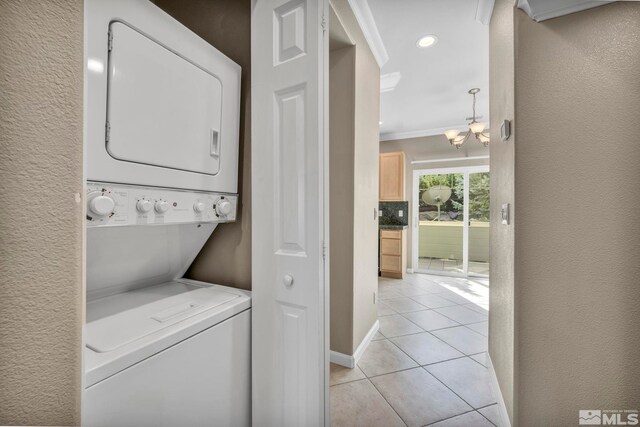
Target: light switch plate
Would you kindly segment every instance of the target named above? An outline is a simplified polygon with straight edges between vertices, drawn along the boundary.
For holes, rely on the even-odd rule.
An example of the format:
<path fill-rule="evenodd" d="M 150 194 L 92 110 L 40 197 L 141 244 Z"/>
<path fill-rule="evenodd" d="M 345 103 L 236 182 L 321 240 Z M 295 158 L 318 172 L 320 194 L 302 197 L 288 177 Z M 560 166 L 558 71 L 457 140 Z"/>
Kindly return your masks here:
<path fill-rule="evenodd" d="M 504 225 L 508 225 L 510 220 L 510 206 L 507 202 L 507 204 L 503 204 L 501 208 L 501 212 L 502 224 Z"/>
<path fill-rule="evenodd" d="M 505 142 L 510 138 L 511 134 L 511 122 L 508 120 L 504 120 L 502 125 L 501 126 L 501 139 L 504 143 Z"/>
<path fill-rule="evenodd" d="M 404 216 L 404 212 L 403 210 L 399 210 L 398 213 L 398 217 L 402 217 Z"/>

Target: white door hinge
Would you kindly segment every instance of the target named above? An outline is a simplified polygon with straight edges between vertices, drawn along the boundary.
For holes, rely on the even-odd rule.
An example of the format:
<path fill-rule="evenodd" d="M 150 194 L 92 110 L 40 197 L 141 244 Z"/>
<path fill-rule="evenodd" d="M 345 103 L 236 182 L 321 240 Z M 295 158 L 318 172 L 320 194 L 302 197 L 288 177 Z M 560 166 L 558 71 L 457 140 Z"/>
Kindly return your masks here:
<path fill-rule="evenodd" d="M 322 257 L 324 261 L 326 258 L 326 244 L 323 240 L 322 245 Z"/>
<path fill-rule="evenodd" d="M 113 33 L 110 29 L 108 32 L 108 50 L 109 52 L 112 51 L 113 47 Z"/>
<path fill-rule="evenodd" d="M 107 120 L 105 127 L 105 142 L 107 142 L 108 144 L 110 137 L 110 124 Z"/>
<path fill-rule="evenodd" d="M 326 31 L 326 19 L 324 15 L 323 14 L 321 22 L 321 26 L 323 30 L 323 33 L 327 32 Z"/>

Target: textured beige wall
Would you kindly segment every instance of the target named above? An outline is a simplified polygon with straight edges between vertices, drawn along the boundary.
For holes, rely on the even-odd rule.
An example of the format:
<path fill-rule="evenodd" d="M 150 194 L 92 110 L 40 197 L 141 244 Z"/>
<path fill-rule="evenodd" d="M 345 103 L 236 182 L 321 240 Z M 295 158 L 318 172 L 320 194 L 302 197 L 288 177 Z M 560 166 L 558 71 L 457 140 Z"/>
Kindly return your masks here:
<path fill-rule="evenodd" d="M 354 207 L 354 166 L 355 66 L 355 47 L 344 47 L 330 52 L 329 95 L 330 99 L 330 210 L 330 349 L 345 354 L 353 354 L 353 321 L 354 293 L 353 289 L 354 265 L 354 234 L 353 229 Z"/>
<path fill-rule="evenodd" d="M 360 29 L 352 23 L 348 27 L 353 39 L 356 43 L 355 132 L 354 231 L 354 351 L 362 341 L 377 319 L 377 307 L 373 297 L 378 288 L 378 262 L 377 258 L 378 226 L 377 213 L 379 192 L 379 155 L 380 81 L 380 69 Z"/>
<path fill-rule="evenodd" d="M 250 53 L 251 5 L 249 1 L 227 0 L 191 0 L 187 2 L 178 0 L 155 0 L 154 3 L 242 67 L 240 118 L 240 155 L 238 187 L 240 195 L 239 220 L 233 223 L 218 226 L 186 274 L 192 279 L 251 290 L 251 185 L 250 82 Z"/>
<path fill-rule="evenodd" d="M 477 142 L 472 140 L 464 144 L 458 151 L 450 145 L 443 134 L 432 136 L 386 141 L 380 141 L 380 153 L 401 151 L 405 153 L 405 198 L 409 203 L 409 229 L 407 235 L 407 268 L 413 268 L 413 241 L 412 230 L 415 222 L 412 197 L 413 189 L 413 170 L 485 165 L 489 164 L 489 159 L 481 159 L 446 161 L 446 159 L 483 156 L 489 156 L 489 149 Z M 413 161 L 432 160 L 443 159 L 444 161 L 434 163 L 412 164 Z"/>
<path fill-rule="evenodd" d="M 0 0 L 0 200 L 0 335 L 0 425 L 78 425 L 80 421 L 81 371 L 82 282 L 83 178 L 82 130 L 83 126 L 83 2 L 79 0 L 53 0 L 42 2 Z"/>
<path fill-rule="evenodd" d="M 490 295 L 489 330 L 489 351 L 509 416 L 513 422 L 517 408 L 514 400 L 515 380 L 515 365 L 514 346 L 516 345 L 514 307 L 515 296 L 514 281 L 514 254 L 515 224 L 519 219 L 514 197 L 514 169 L 516 141 L 518 140 L 517 124 L 514 120 L 514 0 L 496 0 L 490 27 L 490 98 L 491 136 L 490 153 L 491 185 L 490 202 L 491 206 L 490 267 L 491 286 Z M 501 120 L 512 120 L 512 137 L 506 142 L 500 142 L 500 130 Z M 501 204 L 510 204 L 512 218 L 509 225 L 501 224 Z M 544 168 L 545 164 L 539 164 L 540 169 Z M 543 190 L 548 193 L 546 184 Z M 527 194 L 534 189 L 527 189 Z"/>
<path fill-rule="evenodd" d="M 536 24 L 520 11 L 516 12 L 515 112 L 518 125 L 515 158 L 515 193 L 516 201 L 515 242 L 518 426 L 576 425 L 578 409 L 640 409 L 640 365 L 638 361 L 640 334 L 640 216 L 640 186 L 640 146 L 637 122 L 640 109 L 640 2 L 620 2 Z"/>
<path fill-rule="evenodd" d="M 336 342 L 337 337 L 331 336 L 331 349 L 351 355 L 362 341 L 377 319 L 377 311 L 373 296 L 377 289 L 377 220 L 374 215 L 374 210 L 377 206 L 378 190 L 378 152 L 379 90 L 379 68 L 350 7 L 347 0 L 331 0 L 331 4 L 344 29 L 355 45 L 351 50 L 354 56 L 355 74 L 352 86 L 344 85 L 345 90 L 352 91 L 353 114 L 350 119 L 353 133 L 350 141 L 353 153 L 348 170 L 350 177 L 342 183 L 332 177 L 331 182 L 331 222 L 332 232 L 338 221 L 348 223 L 340 225 L 352 234 L 350 247 L 339 247 L 335 242 L 331 241 L 331 292 L 334 293 L 335 283 L 334 258 L 341 255 L 352 257 L 352 276 L 343 278 L 339 283 L 341 287 L 351 281 L 352 303 L 351 311 L 352 323 L 351 342 Z M 334 204 L 334 192 L 343 185 L 350 185 L 351 207 L 344 210 L 351 216 L 335 217 L 340 208 Z M 339 327 L 341 322 L 349 317 L 346 313 L 341 313 L 338 318 L 332 306 L 331 311 L 332 331 Z M 332 175 L 336 170 L 338 165 L 330 164 Z M 329 125 L 335 133 L 334 123 Z M 334 100 L 330 100 L 332 108 L 335 104 Z M 336 112 L 331 111 L 331 119 Z M 334 152 L 330 158 L 334 161 Z M 339 126 L 347 126 L 343 123 Z"/>

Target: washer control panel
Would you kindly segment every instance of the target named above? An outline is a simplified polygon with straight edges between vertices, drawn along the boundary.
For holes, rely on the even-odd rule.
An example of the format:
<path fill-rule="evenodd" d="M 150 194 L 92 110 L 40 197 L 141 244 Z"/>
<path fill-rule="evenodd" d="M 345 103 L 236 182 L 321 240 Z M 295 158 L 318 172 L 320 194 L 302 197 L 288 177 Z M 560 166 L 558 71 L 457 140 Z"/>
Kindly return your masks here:
<path fill-rule="evenodd" d="M 191 191 L 94 182 L 88 182 L 86 198 L 87 208 L 87 226 L 96 226 L 141 225 L 152 224 L 169 224 L 211 222 L 219 223 L 232 222 L 236 220 L 237 203 L 238 197 L 234 194 L 229 194 Z"/>

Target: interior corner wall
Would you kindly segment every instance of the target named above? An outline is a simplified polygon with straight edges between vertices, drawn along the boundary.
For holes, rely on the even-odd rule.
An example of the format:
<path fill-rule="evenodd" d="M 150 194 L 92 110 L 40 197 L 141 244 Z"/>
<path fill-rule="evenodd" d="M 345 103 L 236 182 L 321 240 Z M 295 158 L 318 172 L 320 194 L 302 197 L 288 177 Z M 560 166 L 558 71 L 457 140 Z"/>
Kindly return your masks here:
<path fill-rule="evenodd" d="M 380 141 L 380 153 L 405 152 L 405 189 L 404 200 L 409 202 L 407 242 L 407 269 L 416 268 L 413 264 L 413 229 L 415 221 L 415 214 L 413 210 L 413 174 L 415 170 L 489 165 L 489 159 L 473 159 L 463 160 L 467 157 L 489 156 L 489 149 L 478 143 L 471 142 L 463 145 L 461 149 L 455 149 L 449 144 L 444 135 L 429 136 L 385 141 Z M 412 163 L 425 160 L 431 163 Z"/>
<path fill-rule="evenodd" d="M 353 251 L 354 243 L 353 221 L 354 215 L 354 149 L 355 91 L 355 46 L 338 49 L 330 52 L 329 79 L 330 165 L 330 317 L 330 349 L 343 354 L 352 355 L 354 351 L 353 345 L 354 255 Z"/>
<path fill-rule="evenodd" d="M 354 159 L 350 170 L 353 176 L 353 216 L 343 219 L 352 223 L 353 246 L 347 250 L 353 251 L 353 324 L 352 351 L 347 354 L 353 354 L 377 320 L 377 310 L 375 294 L 377 290 L 377 240 L 378 232 L 377 217 L 373 214 L 378 205 L 378 157 L 379 153 L 378 134 L 379 108 L 379 88 L 380 70 L 349 4 L 348 0 L 330 0 L 331 5 L 345 30 L 355 45 L 355 70 L 353 136 Z M 335 252 L 333 242 L 330 249 Z M 332 228 L 336 222 L 332 219 Z"/>
<path fill-rule="evenodd" d="M 379 162 L 379 143 L 380 91 L 379 93 L 380 69 L 359 28 L 358 29 L 359 37 L 354 37 L 356 41 L 355 135 L 354 192 L 354 349 L 356 349 L 364 339 L 377 319 L 378 261 L 378 234 Z"/>
<path fill-rule="evenodd" d="M 515 225 L 519 220 L 519 207 L 515 202 L 514 187 L 515 149 L 518 139 L 518 122 L 514 121 L 515 84 L 514 79 L 514 13 L 515 9 L 514 0 L 496 0 L 490 25 L 490 113 L 491 121 L 490 168 L 491 172 L 490 197 L 491 214 L 490 225 L 491 232 L 490 247 L 490 275 L 491 281 L 489 323 L 489 353 L 509 416 L 512 423 L 517 419 L 515 350 L 516 343 L 515 326 L 515 298 L 514 253 Z M 508 141 L 502 142 L 500 136 L 501 120 L 510 120 L 512 124 L 512 134 Z M 511 213 L 510 223 L 506 225 L 501 223 L 501 204 L 509 204 Z"/>
<path fill-rule="evenodd" d="M 83 217 L 83 0 L 51 0 L 44 2 L 18 1 L 0 1 L 0 199 L 0 332 L 0 425 L 79 425 L 82 367 L 83 289 L 82 285 Z"/>
<path fill-rule="evenodd" d="M 239 173 L 238 184 L 240 203 L 238 210 L 238 219 L 235 223 L 222 224 L 218 226 L 189 269 L 186 276 L 196 280 L 250 290 L 251 284 L 251 165 L 250 71 L 251 47 L 250 39 L 251 23 L 251 2 L 247 0 L 191 0 L 187 2 L 179 0 L 154 0 L 155 4 L 242 67 L 241 86 L 239 152 Z"/>
<path fill-rule="evenodd" d="M 640 207 L 638 121 L 640 106 L 640 2 L 619 2 L 535 24 L 520 9 L 515 12 L 515 118 L 517 125 L 515 148 L 515 238 L 517 417 L 517 426 L 576 425 L 579 409 L 640 409 L 640 367 L 638 360 L 640 333 L 640 220 L 638 214 Z M 500 320 L 494 317 L 491 321 L 494 327 Z M 495 284 L 492 270 L 492 292 Z M 491 312 L 496 308 L 492 299 Z"/>

